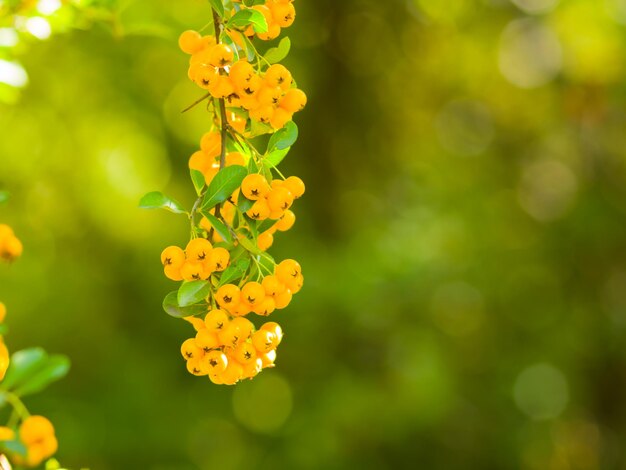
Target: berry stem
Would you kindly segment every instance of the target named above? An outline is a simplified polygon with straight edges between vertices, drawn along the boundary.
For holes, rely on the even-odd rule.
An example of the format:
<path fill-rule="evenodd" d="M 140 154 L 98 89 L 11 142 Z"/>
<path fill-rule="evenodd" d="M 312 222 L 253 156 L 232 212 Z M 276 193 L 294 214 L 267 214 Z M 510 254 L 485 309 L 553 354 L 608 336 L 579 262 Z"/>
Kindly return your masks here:
<path fill-rule="evenodd" d="M 219 99 L 220 123 L 221 140 L 220 163 L 219 169 L 222 170 L 226 165 L 226 141 L 228 134 L 228 128 L 226 110 L 225 101 L 224 97 Z M 219 15 L 215 9 L 212 9 L 216 44 L 221 44 L 221 23 Z M 226 222 L 221 216 L 221 204 L 218 204 L 215 209 L 215 217 Z M 209 234 L 209 239 L 212 239 L 215 230 L 212 227 Z M 224 69 L 220 69 L 220 74 L 224 75 L 225 73 Z"/>
<path fill-rule="evenodd" d="M 181 115 L 182 114 L 190 110 L 200 103 L 205 100 L 211 96 L 210 92 L 209 92 L 203 96 L 187 107 L 181 111 Z"/>

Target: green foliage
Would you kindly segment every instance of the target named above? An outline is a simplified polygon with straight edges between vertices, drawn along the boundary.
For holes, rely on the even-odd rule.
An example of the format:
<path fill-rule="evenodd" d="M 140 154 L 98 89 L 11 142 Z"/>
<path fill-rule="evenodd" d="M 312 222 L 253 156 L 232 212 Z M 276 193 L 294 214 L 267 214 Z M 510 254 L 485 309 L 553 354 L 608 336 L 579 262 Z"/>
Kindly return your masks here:
<path fill-rule="evenodd" d="M 183 318 L 189 316 L 199 315 L 206 312 L 206 305 L 201 305 L 197 304 L 184 307 L 178 304 L 178 291 L 171 292 L 164 298 L 162 306 L 164 311 L 169 315 L 176 318 Z"/>
<path fill-rule="evenodd" d="M 70 364 L 67 357 L 60 355 L 54 355 L 50 356 L 41 348 L 33 348 L 15 352 L 12 356 L 10 364 L 4 379 L 0 385 L 1 389 L 10 391 L 17 396 L 23 396 L 39 392 L 43 390 L 50 384 L 64 377 L 69 370 Z"/>
<path fill-rule="evenodd" d="M 248 10 L 241 10 L 234 14 L 227 23 L 227 27 L 234 27 L 244 29 L 251 24 L 257 33 L 263 33 L 268 31 L 268 24 L 263 14 L 256 10 L 246 9 Z"/>
<path fill-rule="evenodd" d="M 264 58 L 271 64 L 279 63 L 285 59 L 288 55 L 290 51 L 291 47 L 291 42 L 289 37 L 283 37 L 280 41 L 277 47 L 270 48 L 264 55 Z"/>
<path fill-rule="evenodd" d="M 177 301 L 178 306 L 184 308 L 198 303 L 205 299 L 209 293 L 211 287 L 209 281 L 198 280 L 193 281 L 184 282 L 178 290 Z"/>
<path fill-rule="evenodd" d="M 247 174 L 247 169 L 239 165 L 233 165 L 220 170 L 210 183 L 205 194 L 201 207 L 201 211 L 207 211 L 219 204 L 224 202 L 232 195 L 235 190 L 241 186 L 241 183 Z"/>
<path fill-rule="evenodd" d="M 139 203 L 139 207 L 143 209 L 164 209 L 177 214 L 185 214 L 186 212 L 184 208 L 175 200 L 167 196 L 160 192 L 156 191 L 148 193 L 142 197 Z"/>

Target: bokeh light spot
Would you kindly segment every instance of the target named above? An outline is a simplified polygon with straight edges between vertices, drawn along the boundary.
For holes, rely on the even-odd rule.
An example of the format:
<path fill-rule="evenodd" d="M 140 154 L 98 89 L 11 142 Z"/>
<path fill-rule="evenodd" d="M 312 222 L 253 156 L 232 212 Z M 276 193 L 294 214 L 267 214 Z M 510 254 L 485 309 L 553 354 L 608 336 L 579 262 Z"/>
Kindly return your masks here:
<path fill-rule="evenodd" d="M 542 363 L 530 366 L 520 373 L 515 382 L 513 393 L 515 402 L 520 410 L 534 420 L 545 420 L 558 417 L 563 411 L 569 402 L 569 390 L 566 378 L 560 370 L 547 363 Z"/>
<path fill-rule="evenodd" d="M 252 381 L 243 382 L 236 387 L 233 394 L 233 402 L 234 414 L 242 425 L 253 431 L 261 433 L 273 433 L 282 427 L 292 412 L 292 394 L 291 387 L 285 379 L 278 375 L 265 373 L 258 376 Z"/>

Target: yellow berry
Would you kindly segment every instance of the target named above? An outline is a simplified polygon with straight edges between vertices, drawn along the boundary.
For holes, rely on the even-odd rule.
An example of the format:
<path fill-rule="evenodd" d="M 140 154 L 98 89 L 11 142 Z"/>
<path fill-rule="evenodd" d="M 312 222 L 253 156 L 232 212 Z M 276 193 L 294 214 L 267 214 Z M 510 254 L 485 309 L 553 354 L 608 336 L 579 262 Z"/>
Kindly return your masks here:
<path fill-rule="evenodd" d="M 290 290 L 286 289 L 285 291 L 278 295 L 274 296 L 275 304 L 276 309 L 283 309 L 287 307 L 291 301 L 292 299 L 292 294 Z"/>
<path fill-rule="evenodd" d="M 274 226 L 278 231 L 284 232 L 290 230 L 293 226 L 295 224 L 296 218 L 295 214 L 290 210 L 286 210 L 282 216 Z"/>
<path fill-rule="evenodd" d="M 220 339 L 219 341 L 218 336 L 215 332 L 211 331 L 207 328 L 198 331 L 195 338 L 196 345 L 206 353 L 221 346 Z"/>
<path fill-rule="evenodd" d="M 269 331 L 274 334 L 277 340 L 277 344 L 278 346 L 281 342 L 283 337 L 284 336 L 283 331 L 279 324 L 275 322 L 267 322 L 261 326 L 261 330 L 268 331 Z"/>
<path fill-rule="evenodd" d="M 251 362 L 255 361 L 257 353 L 256 350 L 252 344 L 244 342 L 238 345 L 232 352 L 231 356 L 238 362 L 243 365 L 247 365 Z"/>
<path fill-rule="evenodd" d="M 228 325 L 229 321 L 228 315 L 224 310 L 214 309 L 209 312 L 206 316 L 204 320 L 206 327 L 209 331 L 216 332 L 223 329 Z"/>
<path fill-rule="evenodd" d="M 212 250 L 212 245 L 207 239 L 201 238 L 197 238 L 192 240 L 187 244 L 185 252 L 186 252 L 186 259 L 192 262 L 199 263 L 207 260 L 209 255 Z"/>
<path fill-rule="evenodd" d="M 284 187 L 278 187 L 272 189 L 269 193 L 267 197 L 267 203 L 270 210 L 274 212 L 279 211 L 284 211 L 290 208 L 293 203 L 294 197 L 288 189 Z"/>
<path fill-rule="evenodd" d="M 234 54 L 233 50 L 230 46 L 223 44 L 217 44 L 210 49 L 208 57 L 208 63 L 215 67 L 224 67 L 232 63 L 234 58 Z"/>
<path fill-rule="evenodd" d="M 181 353 L 183 357 L 187 360 L 196 358 L 200 358 L 204 356 L 204 352 L 201 348 L 197 346 L 195 338 L 191 338 L 186 340 L 185 340 L 181 346 Z"/>
<path fill-rule="evenodd" d="M 201 34 L 193 30 L 189 30 L 182 33 L 179 37 L 178 42 L 180 49 L 184 52 L 188 54 L 193 54 L 199 52 L 203 48 L 205 44 L 201 35 Z"/>
<path fill-rule="evenodd" d="M 223 271 L 228 267 L 230 260 L 230 255 L 229 251 L 222 247 L 213 248 L 209 254 L 208 261 L 212 272 L 219 272 Z"/>
<path fill-rule="evenodd" d="M 246 213 L 249 217 L 255 220 L 260 220 L 258 221 L 266 220 L 269 216 L 271 212 L 268 203 L 266 199 L 258 199 L 253 205 Z"/>
<path fill-rule="evenodd" d="M 189 281 L 202 280 L 207 278 L 210 273 L 207 274 L 203 264 L 189 261 L 186 261 L 180 269 L 180 274 L 185 281 Z"/>
<path fill-rule="evenodd" d="M 268 231 L 267 231 L 260 234 L 259 235 L 257 239 L 257 245 L 260 250 L 265 251 L 270 248 L 273 244 L 274 240 L 273 234 Z"/>
<path fill-rule="evenodd" d="M 281 282 L 278 279 L 275 275 L 268 275 L 263 279 L 262 284 L 267 296 L 271 296 L 273 297 L 283 293 L 286 289 L 286 286 Z"/>
<path fill-rule="evenodd" d="M 226 284 L 218 289 L 216 295 L 216 299 L 219 306 L 227 310 L 233 309 L 239 304 L 240 300 L 240 289 L 236 285 L 230 284 Z"/>
<path fill-rule="evenodd" d="M 288 91 L 291 87 L 292 81 L 292 76 L 287 68 L 280 64 L 274 64 L 269 67 L 266 72 L 264 78 L 265 82 L 271 87 L 280 87 L 284 91 Z"/>
<path fill-rule="evenodd" d="M 305 192 L 305 186 L 303 181 L 299 178 L 295 176 L 291 176 L 284 181 L 284 187 L 288 189 L 296 199 L 300 198 Z"/>
<path fill-rule="evenodd" d="M 306 94 L 302 90 L 294 88 L 292 88 L 287 91 L 283 97 L 280 102 L 280 107 L 291 113 L 295 113 L 302 110 L 306 106 L 307 100 Z"/>
<path fill-rule="evenodd" d="M 241 291 L 241 297 L 243 301 L 249 305 L 252 309 L 256 306 L 263 302 L 265 298 L 265 291 L 263 287 L 260 283 L 256 282 L 249 282 L 244 285 Z"/>
<path fill-rule="evenodd" d="M 245 177 L 242 182 L 241 186 L 241 190 L 243 194 L 247 199 L 255 201 L 265 197 L 270 191 L 270 187 L 268 183 L 266 178 L 262 175 L 258 174 L 250 174 Z"/>
<path fill-rule="evenodd" d="M 196 376 L 203 376 L 208 374 L 208 368 L 206 362 L 202 359 L 189 359 L 186 364 L 187 370 L 192 374 Z"/>
<path fill-rule="evenodd" d="M 212 351 L 205 355 L 204 360 L 207 366 L 208 371 L 210 376 L 217 374 L 221 374 L 226 368 L 228 364 L 228 359 L 226 355 L 221 351 Z"/>
<path fill-rule="evenodd" d="M 175 267 L 180 268 L 185 261 L 185 254 L 183 250 L 179 247 L 175 246 L 170 246 L 165 249 L 161 254 L 161 261 L 164 266 L 171 266 Z"/>
<path fill-rule="evenodd" d="M 229 359 L 226 369 L 219 375 L 224 384 L 229 385 L 233 385 L 237 383 L 241 379 L 243 375 L 243 366 L 234 360 L 230 361 Z"/>
<path fill-rule="evenodd" d="M 260 353 L 266 353 L 276 348 L 278 344 L 278 340 L 273 332 L 265 330 L 257 330 L 252 336 L 252 343 L 256 350 Z"/>
<path fill-rule="evenodd" d="M 302 273 L 302 269 L 300 265 L 297 261 L 291 259 L 287 259 L 278 264 L 275 270 L 275 274 L 279 281 L 286 285 Z"/>

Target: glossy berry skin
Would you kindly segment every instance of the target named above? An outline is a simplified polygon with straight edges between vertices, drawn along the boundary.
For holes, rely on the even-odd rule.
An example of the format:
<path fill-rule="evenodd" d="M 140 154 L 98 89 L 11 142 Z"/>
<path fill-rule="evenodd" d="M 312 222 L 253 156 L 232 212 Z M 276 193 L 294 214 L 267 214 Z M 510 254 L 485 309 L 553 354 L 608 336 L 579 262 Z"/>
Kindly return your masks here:
<path fill-rule="evenodd" d="M 292 176 L 287 178 L 284 182 L 284 186 L 291 192 L 295 199 L 301 198 L 305 191 L 305 185 L 301 178 L 294 176 Z"/>
<path fill-rule="evenodd" d="M 214 374 L 221 374 L 226 368 L 228 364 L 228 359 L 226 355 L 221 351 L 211 351 L 205 355 L 204 359 L 209 375 Z"/>
<path fill-rule="evenodd" d="M 248 304 L 252 310 L 256 306 L 262 303 L 265 298 L 265 290 L 261 284 L 257 282 L 250 282 L 243 286 L 241 291 L 241 295 L 242 301 Z"/>
<path fill-rule="evenodd" d="M 232 284 L 226 284 L 218 289 L 216 296 L 216 300 L 219 306 L 227 310 L 233 309 L 239 304 L 240 300 L 240 289 L 236 286 Z"/>
<path fill-rule="evenodd" d="M 262 284 L 267 296 L 271 296 L 273 297 L 283 293 L 286 289 L 286 286 L 281 282 L 278 279 L 275 275 L 268 275 L 263 279 Z"/>
<path fill-rule="evenodd" d="M 291 229 L 295 223 L 296 217 L 294 213 L 290 210 L 286 210 L 282 216 L 277 222 L 274 226 L 278 231 L 285 232 Z"/>
<path fill-rule="evenodd" d="M 201 348 L 197 346 L 195 338 L 191 338 L 182 343 L 181 349 L 181 353 L 183 357 L 187 360 L 200 358 L 204 356 L 204 352 Z"/>
<path fill-rule="evenodd" d="M 264 79 L 268 86 L 273 87 L 278 87 L 285 92 L 289 90 L 291 86 L 293 80 L 291 74 L 286 67 L 280 64 L 272 64 L 267 70 Z"/>
<path fill-rule="evenodd" d="M 265 220 L 269 217 L 271 212 L 267 202 L 265 199 L 258 199 L 253 205 L 246 213 L 252 219 L 260 221 Z"/>
<path fill-rule="evenodd" d="M 234 53 L 231 47 L 227 45 L 222 44 L 218 44 L 211 48 L 208 56 L 208 62 L 211 66 L 216 67 L 224 67 L 232 63 L 234 57 Z"/>
<path fill-rule="evenodd" d="M 222 272 L 228 267 L 230 259 L 230 255 L 229 251 L 222 247 L 218 247 L 211 250 L 208 260 L 212 272 Z"/>
<path fill-rule="evenodd" d="M 302 271 L 300 264 L 296 261 L 291 259 L 283 260 L 275 269 L 275 274 L 279 281 L 286 285 L 287 285 L 300 275 Z"/>
<path fill-rule="evenodd" d="M 185 251 L 187 259 L 188 260 L 193 262 L 200 263 L 208 259 L 209 254 L 212 250 L 212 244 L 207 240 L 203 238 L 197 238 L 190 241 L 187 246 Z"/>
<path fill-rule="evenodd" d="M 259 353 L 266 353 L 275 349 L 277 346 L 278 341 L 275 334 L 269 331 L 263 330 L 259 330 L 252 335 L 252 344 Z"/>
<path fill-rule="evenodd" d="M 288 189 L 284 187 L 279 187 L 271 190 L 267 197 L 267 202 L 268 206 L 271 211 L 276 211 L 280 212 L 289 209 L 293 203 L 294 197 Z"/>
<path fill-rule="evenodd" d="M 197 332 L 195 339 L 196 345 L 206 353 L 221 346 L 220 341 L 216 332 L 205 329 Z"/>
<path fill-rule="evenodd" d="M 204 322 L 208 330 L 213 332 L 217 332 L 225 328 L 229 323 L 228 314 L 222 310 L 216 309 L 210 311 L 205 317 Z"/>
<path fill-rule="evenodd" d="M 283 331 L 279 324 L 275 322 L 267 322 L 261 326 L 261 330 L 268 331 L 274 334 L 277 340 L 277 344 L 278 346 L 281 342 L 283 337 L 284 336 Z"/>
<path fill-rule="evenodd" d="M 189 30 L 182 33 L 179 38 L 178 42 L 180 49 L 184 52 L 188 54 L 193 54 L 199 52 L 205 45 L 201 34 L 193 30 Z"/>
<path fill-rule="evenodd" d="M 232 352 L 231 356 L 238 362 L 242 365 L 246 365 L 256 360 L 257 352 L 254 346 L 250 343 L 245 342 L 238 345 Z"/>
<path fill-rule="evenodd" d="M 269 192 L 270 188 L 269 184 L 264 176 L 259 174 L 251 174 L 246 176 L 242 182 L 241 189 L 243 194 L 247 199 L 256 201 L 260 199 L 265 197 Z"/>
<path fill-rule="evenodd" d="M 163 250 L 161 254 L 161 262 L 164 267 L 171 266 L 175 268 L 180 268 L 185 261 L 185 253 L 180 247 L 174 246 L 170 246 Z"/>
<path fill-rule="evenodd" d="M 286 289 L 284 292 L 278 295 L 274 296 L 275 304 L 276 309 L 283 309 L 287 307 L 290 303 L 292 299 L 292 294 L 290 290 Z"/>
<path fill-rule="evenodd" d="M 306 106 L 307 100 L 306 94 L 300 89 L 292 88 L 286 92 L 280 103 L 280 107 L 291 113 L 295 113 L 302 110 Z"/>

